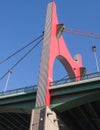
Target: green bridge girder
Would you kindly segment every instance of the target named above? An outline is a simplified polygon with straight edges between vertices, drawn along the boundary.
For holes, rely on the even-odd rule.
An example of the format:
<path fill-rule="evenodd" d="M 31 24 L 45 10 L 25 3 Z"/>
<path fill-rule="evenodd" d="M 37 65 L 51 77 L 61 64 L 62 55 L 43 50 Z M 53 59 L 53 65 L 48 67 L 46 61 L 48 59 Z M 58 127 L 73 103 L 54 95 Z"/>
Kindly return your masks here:
<path fill-rule="evenodd" d="M 68 83 L 64 83 L 60 85 L 57 85 L 50 87 L 51 99 L 51 109 L 55 111 L 62 124 L 60 127 L 66 125 L 68 130 L 100 130 L 100 77 L 96 77 L 98 78 L 93 78 L 85 80 L 83 80 L 75 82 Z M 26 129 L 24 130 L 29 130 L 30 123 L 31 117 L 31 113 L 32 109 L 35 109 L 35 104 L 36 96 L 37 86 L 30 86 L 32 87 L 27 87 L 15 90 L 4 92 L 6 93 L 0 93 L 0 129 L 8 130 L 9 129 L 15 130 L 19 130 L 19 126 L 21 130 Z"/>
<path fill-rule="evenodd" d="M 63 111 L 69 110 L 76 107 L 89 103 L 96 101 L 99 101 L 100 99 L 100 76 L 99 78 L 95 78 L 87 80 L 80 81 L 66 84 L 55 86 L 51 88 L 50 87 L 51 95 L 51 108 L 60 113 L 65 112 Z"/>
<path fill-rule="evenodd" d="M 51 108 L 59 113 L 61 113 L 65 111 L 84 104 L 100 100 L 100 77 L 96 77 L 98 78 L 89 79 L 75 82 L 69 83 L 67 83 L 50 87 L 51 99 Z M 1 95 L 0 98 L 0 112 L 9 111 L 7 112 L 14 111 L 22 111 L 22 110 L 26 111 L 30 111 L 35 108 L 36 92 L 36 88 L 34 92 L 34 90 L 29 91 L 25 91 L 16 93 L 14 93 L 6 95 Z"/>

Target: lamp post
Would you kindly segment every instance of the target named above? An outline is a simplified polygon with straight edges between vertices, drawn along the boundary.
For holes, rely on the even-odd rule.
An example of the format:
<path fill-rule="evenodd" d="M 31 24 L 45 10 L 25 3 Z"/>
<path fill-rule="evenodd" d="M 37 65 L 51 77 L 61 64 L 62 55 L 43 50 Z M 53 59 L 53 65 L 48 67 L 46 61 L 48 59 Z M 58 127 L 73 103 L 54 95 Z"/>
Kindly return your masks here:
<path fill-rule="evenodd" d="M 96 51 L 96 46 L 92 46 L 92 52 L 94 53 L 95 59 L 97 70 L 98 73 L 99 71 L 99 67 L 97 58 Z"/>

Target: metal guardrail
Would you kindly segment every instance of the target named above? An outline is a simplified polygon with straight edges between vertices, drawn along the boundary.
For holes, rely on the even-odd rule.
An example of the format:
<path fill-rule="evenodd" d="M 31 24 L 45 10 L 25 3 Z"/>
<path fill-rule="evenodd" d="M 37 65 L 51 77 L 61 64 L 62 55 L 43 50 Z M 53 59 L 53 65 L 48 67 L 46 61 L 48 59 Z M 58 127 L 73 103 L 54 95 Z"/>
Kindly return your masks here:
<path fill-rule="evenodd" d="M 100 77 L 100 72 L 95 72 L 97 73 L 92 73 L 84 75 L 84 77 L 80 76 L 82 77 L 67 78 L 66 78 L 59 80 L 54 81 L 50 83 L 50 86 L 54 86 L 63 84 L 68 83 L 79 81 L 84 80 L 90 79 L 98 77 Z M 15 89 L 13 90 L 9 90 L 4 92 L 0 92 L 0 96 L 11 95 L 11 94 L 15 94 L 23 92 L 29 93 L 38 91 L 37 90 L 37 85 L 33 85 L 35 86 L 30 86 L 22 88 Z"/>
<path fill-rule="evenodd" d="M 15 94 L 23 92 L 31 93 L 32 92 L 36 92 L 37 90 L 37 85 L 33 85 L 35 86 L 30 86 L 22 88 L 15 89 L 13 90 L 9 90 L 4 92 L 0 92 L 0 96 L 11 95 L 11 94 Z"/>
<path fill-rule="evenodd" d="M 98 77 L 100 77 L 100 72 L 98 72 L 94 73 L 86 74 L 83 76 L 71 78 L 67 78 L 62 80 L 57 80 L 50 83 L 50 86 L 54 86 L 63 84 L 68 83 L 79 81 L 84 80 L 90 79 Z"/>

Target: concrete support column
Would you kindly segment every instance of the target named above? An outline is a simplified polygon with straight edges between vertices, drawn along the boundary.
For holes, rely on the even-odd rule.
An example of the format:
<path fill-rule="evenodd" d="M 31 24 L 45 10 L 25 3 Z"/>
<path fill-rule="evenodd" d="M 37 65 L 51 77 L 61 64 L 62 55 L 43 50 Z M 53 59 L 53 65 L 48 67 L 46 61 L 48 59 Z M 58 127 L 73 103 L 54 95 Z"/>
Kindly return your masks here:
<path fill-rule="evenodd" d="M 57 117 L 55 112 L 51 111 L 49 107 L 44 108 L 36 109 L 32 110 L 31 122 L 30 125 L 30 130 L 59 130 L 58 121 Z"/>

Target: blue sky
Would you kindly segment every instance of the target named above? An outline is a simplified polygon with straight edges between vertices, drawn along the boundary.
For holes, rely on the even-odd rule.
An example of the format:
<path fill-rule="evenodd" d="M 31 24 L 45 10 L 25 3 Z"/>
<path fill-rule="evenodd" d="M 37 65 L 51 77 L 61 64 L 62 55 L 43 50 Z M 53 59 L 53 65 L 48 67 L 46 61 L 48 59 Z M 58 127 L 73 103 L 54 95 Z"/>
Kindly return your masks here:
<path fill-rule="evenodd" d="M 0 55 L 0 61 L 1 61 L 8 56 L 20 48 L 40 35 L 44 29 L 46 12 L 47 4 L 51 1 L 47 0 L 0 0 Z M 64 23 L 66 27 L 71 28 L 73 28 L 77 30 L 81 30 L 89 32 L 100 33 L 100 0 L 66 0 L 55 0 L 57 7 L 57 11 L 58 15 L 59 23 Z M 42 44 L 42 42 L 34 51 L 13 70 L 9 81 L 7 90 L 17 88 L 33 85 L 38 83 L 38 78 L 39 68 Z M 65 32 L 64 31 L 63 35 L 68 48 L 73 57 L 74 57 L 75 54 L 80 53 L 82 56 L 83 62 L 83 66 L 87 68 L 87 73 L 92 73 L 97 71 L 94 56 L 92 50 L 91 52 L 91 48 L 94 44 L 96 47 L 96 51 L 99 65 L 100 67 L 100 40 L 87 37 L 83 37 L 76 35 L 69 34 Z M 25 51 L 9 60 L 9 61 L 3 64 L 0 64 L 0 77 L 14 64 L 15 64 L 18 59 L 28 50 L 26 49 Z M 54 79 L 59 79 L 66 75 L 66 72 L 64 68 L 61 64 L 61 63 L 56 60 L 55 60 L 53 76 L 54 76 Z M 0 90 L 3 91 L 7 79 L 7 75 L 3 80 L 0 81 Z"/>

